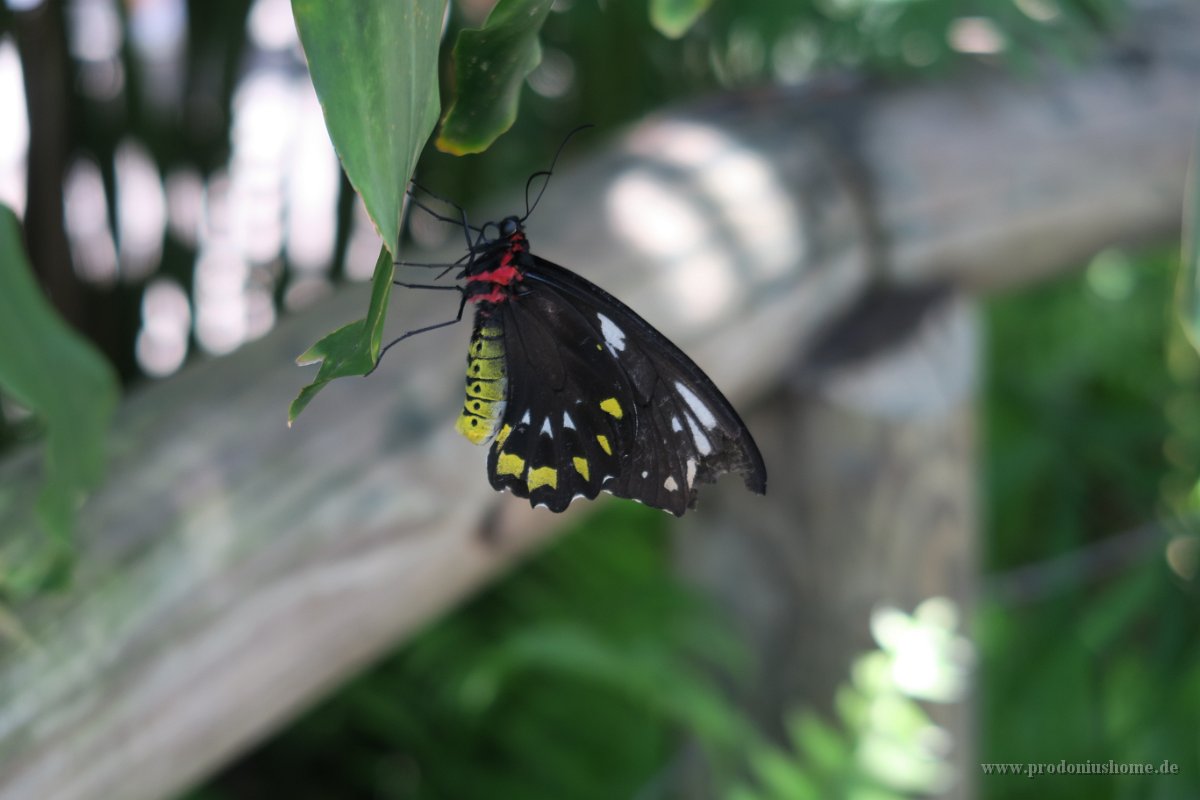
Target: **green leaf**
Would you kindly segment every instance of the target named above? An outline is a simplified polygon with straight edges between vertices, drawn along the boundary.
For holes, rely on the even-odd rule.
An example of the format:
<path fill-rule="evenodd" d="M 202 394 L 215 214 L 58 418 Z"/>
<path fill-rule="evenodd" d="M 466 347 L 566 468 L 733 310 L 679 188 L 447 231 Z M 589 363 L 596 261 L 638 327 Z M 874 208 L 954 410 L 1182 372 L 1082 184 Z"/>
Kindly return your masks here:
<path fill-rule="evenodd" d="M 289 408 L 288 423 L 289 427 L 318 392 L 334 378 L 369 374 L 378 361 L 394 265 L 386 245 L 380 251 L 372 281 L 372 293 L 367 317 L 351 323 L 328 334 L 297 358 L 297 364 L 304 365 L 321 362 L 317 377 L 312 383 L 302 389 Z"/>
<path fill-rule="evenodd" d="M 711 4 L 712 0 L 650 0 L 650 19 L 653 26 L 666 37 L 673 39 L 679 39 L 690 29 Z"/>
<path fill-rule="evenodd" d="M 763 746 L 748 750 L 747 757 L 753 773 L 771 800 L 818 800 L 826 795 L 806 770 L 804 764 L 789 754 L 771 746 Z"/>
<path fill-rule="evenodd" d="M 327 335 L 298 359 L 301 364 L 323 361 L 316 380 L 302 390 L 289 409 L 289 426 L 326 383 L 337 377 L 368 374 L 377 362 L 392 274 L 392 258 L 387 254 L 398 247 L 401 217 L 408 183 L 439 114 L 438 55 L 445 0 L 357 0 L 352 3 L 333 3 L 320 0 L 292 0 L 297 27 L 330 136 L 350 182 L 360 196 L 384 244 L 373 278 L 372 299 L 367 317 Z"/>
<path fill-rule="evenodd" d="M 724 800 L 765 800 L 765 796 L 742 784 L 737 784 L 726 793 Z"/>
<path fill-rule="evenodd" d="M 787 720 L 787 726 L 796 752 L 802 754 L 809 765 L 811 772 L 829 776 L 839 775 L 848 768 L 852 760 L 851 746 L 837 729 L 821 720 L 814 711 L 805 709 L 798 712 Z"/>
<path fill-rule="evenodd" d="M 11 210 L 0 204 L 0 388 L 42 420 L 47 430 L 43 485 L 35 506 L 38 524 L 50 536 L 49 547 L 18 564 L 5 565 L 0 580 L 9 589 L 22 594 L 43 584 L 53 575 L 65 575 L 78 508 L 87 490 L 95 486 L 104 475 L 106 433 L 119 396 L 116 374 L 101 354 L 58 316 L 35 283 L 22 243 L 20 224 Z"/>
<path fill-rule="evenodd" d="M 642 645 L 632 642 L 612 643 L 584 629 L 563 624 L 547 624 L 521 632 L 496 646 L 489 657 L 477 663 L 473 673 L 464 684 L 464 693 L 472 705 L 480 706 L 491 701 L 512 673 L 522 670 L 539 670 L 571 675 L 620 692 L 644 705 L 647 710 L 684 726 L 706 747 L 727 749 L 742 745 L 753 737 L 752 727 L 702 678 L 692 674 L 678 661 L 657 650 L 655 644 Z"/>
<path fill-rule="evenodd" d="M 436 145 L 442 151 L 456 155 L 482 152 L 511 127 L 516 118 L 521 88 L 526 77 L 541 62 L 541 50 L 538 36 L 554 0 L 500 0 L 489 15 L 482 29 L 466 29 L 459 33 L 453 52 L 456 86 L 453 100 L 444 117 Z"/>
<path fill-rule="evenodd" d="M 1181 268 L 1176 293 L 1176 304 L 1178 313 L 1186 335 L 1193 348 L 1200 350 L 1200 138 L 1193 151 L 1187 182 L 1189 189 L 1184 217 L 1185 227 Z"/>
<path fill-rule="evenodd" d="M 362 198 L 377 231 L 389 249 L 397 247 L 404 194 L 424 146 L 437 121 L 439 106 L 437 61 L 446 0 L 357 0 L 337 3 L 326 0 L 292 0 L 297 28 L 330 135 L 350 182 Z"/>

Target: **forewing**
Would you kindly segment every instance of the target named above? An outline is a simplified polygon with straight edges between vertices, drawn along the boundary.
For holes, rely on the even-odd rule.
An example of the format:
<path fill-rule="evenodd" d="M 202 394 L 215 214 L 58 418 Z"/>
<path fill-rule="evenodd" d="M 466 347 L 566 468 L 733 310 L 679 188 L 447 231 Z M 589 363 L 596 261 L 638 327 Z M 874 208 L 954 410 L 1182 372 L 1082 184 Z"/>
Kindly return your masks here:
<path fill-rule="evenodd" d="M 714 384 L 682 351 L 625 305 L 583 278 L 536 256 L 519 293 L 501 307 L 509 369 L 508 400 L 504 421 L 488 461 L 492 484 L 559 512 L 576 496 L 593 498 L 601 489 L 680 515 L 696 501 L 696 483 L 712 481 L 725 472 L 741 473 L 749 489 L 763 494 L 767 477 L 760 453 L 740 418 Z"/>

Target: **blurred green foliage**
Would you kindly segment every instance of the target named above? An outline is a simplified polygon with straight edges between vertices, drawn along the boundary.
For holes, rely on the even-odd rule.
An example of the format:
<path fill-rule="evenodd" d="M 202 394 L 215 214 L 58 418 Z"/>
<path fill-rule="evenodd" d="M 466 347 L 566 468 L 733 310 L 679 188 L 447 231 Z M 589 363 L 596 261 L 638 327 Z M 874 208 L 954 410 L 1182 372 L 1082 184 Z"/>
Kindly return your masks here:
<path fill-rule="evenodd" d="M 1165 254 L 1134 261 L 1112 250 L 1097 257 L 1084 272 L 1022 294 L 995 300 L 989 306 L 989 342 L 984 361 L 988 370 L 986 463 L 988 475 L 987 528 L 997 534 L 988 537 L 986 561 L 992 569 L 1006 569 L 1055 555 L 1144 523 L 1157 503 L 1159 484 L 1166 468 L 1162 447 L 1169 430 L 1163 408 L 1173 384 L 1165 359 L 1174 258 Z"/>
<path fill-rule="evenodd" d="M 1186 432 L 1175 430 L 1164 410 L 1187 397 L 1195 408 L 1195 353 L 1165 358 L 1180 336 L 1170 312 L 1177 253 L 1159 253 L 1133 259 L 1112 251 L 1096 257 L 1085 272 L 1034 290 L 991 302 L 988 318 L 985 466 L 987 529 L 985 564 L 994 590 L 984 601 L 974 627 L 982 658 L 983 738 L 981 760 L 996 762 L 1173 762 L 1181 766 L 1178 776 L 993 776 L 980 778 L 985 798 L 1176 798 L 1200 796 L 1200 755 L 1194 726 L 1200 715 L 1200 645 L 1196 582 L 1172 570 L 1164 553 L 1171 536 L 1192 537 L 1195 527 L 1173 509 L 1172 477 L 1195 484 L 1195 461 L 1172 462 L 1163 443 L 1182 435 L 1192 453 L 1199 442 L 1194 422 Z M 1059 558 L 1032 570 L 1021 568 L 1055 556 Z"/>
<path fill-rule="evenodd" d="M 747 741 L 741 753 L 749 781 L 736 784 L 722 796 L 727 800 L 894 800 L 940 794 L 953 785 L 954 773 L 947 760 L 946 738 L 916 699 L 913 687 L 903 687 L 897 677 L 902 660 L 913 656 L 911 637 L 902 644 L 881 636 L 880 647 L 857 658 L 850 669 L 850 679 L 835 692 L 836 726 L 807 708 L 785 712 L 787 737 L 784 747 L 764 742 Z M 925 601 L 911 617 L 895 608 L 876 612 L 887 615 L 893 629 L 916 635 L 933 647 L 925 652 L 956 678 L 940 688 L 939 701 L 957 700 L 966 681 L 965 663 L 956 663 L 954 652 L 969 651 L 965 641 L 953 629 L 951 604 L 940 598 Z"/>
<path fill-rule="evenodd" d="M 0 391 L 20 404 L 45 430 L 46 443 L 41 465 L 42 481 L 28 526 L 10 533 L 0 558 L 0 596 L 22 599 L 47 586 L 60 586 L 68 579 L 73 563 L 75 522 L 81 500 L 104 477 L 108 428 L 118 400 L 118 382 L 114 371 L 93 345 L 68 326 L 37 287 L 21 238 L 20 222 L 9 207 L 0 204 Z M 0 505 L 20 502 L 6 486 L 0 493 Z"/>

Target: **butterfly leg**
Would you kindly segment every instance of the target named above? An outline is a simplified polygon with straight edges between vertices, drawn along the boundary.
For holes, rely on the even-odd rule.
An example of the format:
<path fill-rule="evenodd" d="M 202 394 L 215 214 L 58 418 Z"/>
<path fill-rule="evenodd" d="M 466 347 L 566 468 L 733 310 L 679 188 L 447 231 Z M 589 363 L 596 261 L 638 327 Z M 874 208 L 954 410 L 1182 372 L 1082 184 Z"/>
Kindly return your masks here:
<path fill-rule="evenodd" d="M 445 285 L 417 284 L 405 282 L 393 279 L 392 283 L 397 286 L 408 288 L 447 291 L 458 291 L 463 292 L 464 288 L 454 285 Z"/>
<path fill-rule="evenodd" d="M 456 286 L 434 286 L 410 284 L 395 282 L 399 285 L 411 288 L 425 288 L 437 290 L 455 290 L 461 292 L 461 297 L 456 317 L 452 319 L 406 332 L 382 347 L 372 369 L 366 375 L 373 373 L 378 367 L 384 355 L 391 347 L 412 336 L 455 324 L 462 320 L 467 299 L 466 289 Z"/>
<path fill-rule="evenodd" d="M 437 195 L 413 181 L 412 185 L 431 197 L 455 209 L 458 213 L 460 218 L 456 219 L 439 213 L 418 199 L 410 188 L 407 193 L 413 203 L 437 220 L 461 226 L 463 230 L 468 250 L 472 250 L 471 231 L 477 231 L 482 233 L 481 229 L 477 228 L 469 223 L 464 209 L 456 204 Z"/>
<path fill-rule="evenodd" d="M 409 194 L 413 204 L 427 213 L 436 220 L 463 227 L 469 244 L 470 240 L 470 231 L 477 229 L 473 226 L 466 222 L 465 213 L 460 207 L 459 210 L 463 218 L 458 219 L 440 213 L 416 198 L 410 189 Z"/>
<path fill-rule="evenodd" d="M 393 267 L 400 267 L 435 268 L 443 270 L 433 280 L 439 280 L 471 257 L 472 253 L 468 253 L 451 263 L 438 263 L 397 261 L 393 262 Z"/>
<path fill-rule="evenodd" d="M 467 254 L 451 263 L 409 262 L 411 261 L 394 261 L 393 264 L 396 267 L 442 268 L 452 268 L 461 264 L 468 259 L 469 254 Z"/>
<path fill-rule="evenodd" d="M 466 217 L 464 209 L 454 202 L 435 193 L 414 181 L 410 181 L 412 186 L 434 199 L 447 205 L 456 210 L 462 218 L 462 221 L 465 227 L 472 230 L 478 230 L 477 228 L 466 223 Z M 453 222 L 457 223 L 458 221 L 447 217 L 444 221 Z M 410 189 L 408 195 L 413 196 Z M 416 201 L 415 197 L 412 198 Z"/>

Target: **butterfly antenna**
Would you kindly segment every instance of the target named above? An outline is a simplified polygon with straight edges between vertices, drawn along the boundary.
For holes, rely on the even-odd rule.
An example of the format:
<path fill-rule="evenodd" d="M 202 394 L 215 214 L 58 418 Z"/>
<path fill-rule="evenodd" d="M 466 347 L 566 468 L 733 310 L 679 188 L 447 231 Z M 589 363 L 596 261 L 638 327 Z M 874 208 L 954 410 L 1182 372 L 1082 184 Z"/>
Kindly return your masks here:
<path fill-rule="evenodd" d="M 589 123 L 577 127 L 567 133 L 556 152 L 549 169 L 536 172 L 530 175 L 525 188 L 526 214 L 521 219 L 522 224 L 530 216 L 547 188 L 550 177 L 553 173 L 556 164 L 566 145 L 574 135 L 596 125 Z M 546 178 L 531 206 L 529 200 L 529 191 L 532 184 L 535 179 L 542 176 Z"/>

